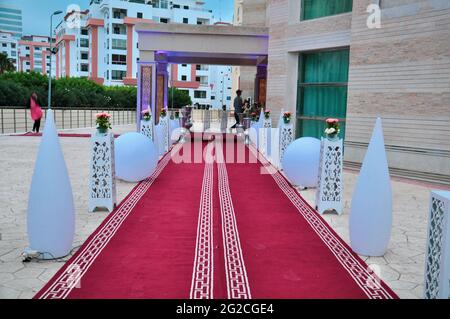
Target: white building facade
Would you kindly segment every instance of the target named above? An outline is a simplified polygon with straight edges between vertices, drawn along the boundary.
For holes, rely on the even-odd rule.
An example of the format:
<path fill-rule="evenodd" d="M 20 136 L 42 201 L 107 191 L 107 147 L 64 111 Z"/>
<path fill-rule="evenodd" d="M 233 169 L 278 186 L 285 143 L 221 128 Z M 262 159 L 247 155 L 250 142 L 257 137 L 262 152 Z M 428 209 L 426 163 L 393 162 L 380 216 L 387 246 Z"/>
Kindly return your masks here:
<path fill-rule="evenodd" d="M 138 23 L 174 23 L 197 24 L 213 24 L 213 12 L 204 8 L 201 1 L 190 0 L 168 1 L 164 0 L 154 1 L 144 0 L 140 1 L 114 0 L 92 0 L 86 11 L 76 10 L 67 13 L 62 22 L 57 26 L 56 35 L 56 44 L 58 51 L 56 58 L 56 77 L 86 77 L 100 84 L 109 85 L 137 85 L 137 63 L 139 59 L 139 53 L 136 33 L 133 27 Z M 169 85 L 184 90 L 188 91 L 194 104 L 206 105 L 220 107 L 230 101 L 229 92 L 221 92 L 230 87 L 228 77 L 223 74 L 230 74 L 229 67 L 221 66 L 212 66 L 187 64 L 169 66 L 170 80 Z"/>
<path fill-rule="evenodd" d="M 13 33 L 0 30 L 0 53 L 3 53 L 7 55 L 12 61 L 17 71 L 18 67 L 18 40 L 13 35 Z"/>
<path fill-rule="evenodd" d="M 50 65 L 50 38 L 47 36 L 32 35 L 30 36 L 23 36 L 18 42 L 19 49 L 18 54 L 19 55 L 18 62 L 18 71 L 23 72 L 32 72 L 41 73 L 45 75 L 49 75 Z M 56 76 L 55 65 L 55 61 L 53 58 L 52 65 L 52 76 Z"/>

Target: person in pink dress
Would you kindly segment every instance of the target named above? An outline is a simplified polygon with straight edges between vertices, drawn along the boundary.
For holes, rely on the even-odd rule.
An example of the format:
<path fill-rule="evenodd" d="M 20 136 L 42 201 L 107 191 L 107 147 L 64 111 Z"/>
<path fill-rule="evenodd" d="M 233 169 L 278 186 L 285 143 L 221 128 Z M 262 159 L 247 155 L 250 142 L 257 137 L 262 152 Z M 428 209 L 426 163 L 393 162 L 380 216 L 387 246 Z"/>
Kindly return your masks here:
<path fill-rule="evenodd" d="M 33 127 L 33 132 L 39 133 L 40 124 L 43 112 L 39 104 L 38 103 L 38 98 L 37 93 L 33 92 L 30 98 L 30 109 L 31 117 L 34 122 Z"/>

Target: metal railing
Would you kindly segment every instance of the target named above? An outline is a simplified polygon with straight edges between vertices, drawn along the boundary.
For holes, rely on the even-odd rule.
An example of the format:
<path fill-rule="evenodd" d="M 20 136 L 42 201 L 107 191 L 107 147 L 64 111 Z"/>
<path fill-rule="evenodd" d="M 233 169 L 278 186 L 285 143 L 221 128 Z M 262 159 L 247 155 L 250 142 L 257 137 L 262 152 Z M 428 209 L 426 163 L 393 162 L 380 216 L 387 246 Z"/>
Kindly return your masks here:
<path fill-rule="evenodd" d="M 136 109 L 106 108 L 64 108 L 58 107 L 56 108 L 52 108 L 54 113 L 55 123 L 58 129 L 86 128 L 95 127 L 95 115 L 99 112 L 107 112 L 112 115 L 111 120 L 112 125 L 123 125 L 136 123 Z M 0 107 L 0 134 L 24 133 L 32 130 L 34 121 L 30 118 L 30 110 L 24 107 L 9 106 L 7 107 Z M 41 121 L 41 126 L 40 130 L 42 131 L 45 125 L 46 109 L 42 109 L 45 113 Z"/>

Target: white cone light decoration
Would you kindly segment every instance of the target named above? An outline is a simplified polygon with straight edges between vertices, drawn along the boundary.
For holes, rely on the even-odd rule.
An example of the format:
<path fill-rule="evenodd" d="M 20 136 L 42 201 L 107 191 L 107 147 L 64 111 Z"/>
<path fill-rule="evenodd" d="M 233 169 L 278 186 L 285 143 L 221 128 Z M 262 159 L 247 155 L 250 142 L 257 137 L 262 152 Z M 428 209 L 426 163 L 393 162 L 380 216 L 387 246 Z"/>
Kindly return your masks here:
<path fill-rule="evenodd" d="M 71 185 L 63 155 L 57 134 L 52 110 L 48 110 L 43 134 L 36 161 L 29 194 L 27 222 L 28 236 L 30 246 L 29 249 L 33 251 L 37 251 L 41 253 L 40 258 L 49 259 L 66 256 L 72 248 L 75 228 L 75 212 Z"/>
<path fill-rule="evenodd" d="M 349 224 L 351 247 L 356 253 L 367 256 L 382 256 L 386 252 L 391 235 L 392 219 L 392 197 L 389 172 L 383 137 L 381 119 L 378 118 L 362 165 L 354 193 L 352 199 Z"/>

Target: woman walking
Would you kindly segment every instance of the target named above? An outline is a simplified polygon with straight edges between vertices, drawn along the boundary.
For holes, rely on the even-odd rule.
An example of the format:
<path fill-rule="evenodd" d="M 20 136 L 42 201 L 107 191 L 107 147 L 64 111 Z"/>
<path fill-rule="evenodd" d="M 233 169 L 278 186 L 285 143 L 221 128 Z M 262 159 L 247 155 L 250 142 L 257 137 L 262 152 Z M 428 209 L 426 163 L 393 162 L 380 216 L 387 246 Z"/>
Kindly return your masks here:
<path fill-rule="evenodd" d="M 42 116 L 43 113 L 41 108 L 38 103 L 38 98 L 37 93 L 33 92 L 30 98 L 30 109 L 31 117 L 34 122 L 33 127 L 33 132 L 39 133 L 40 124 Z"/>

